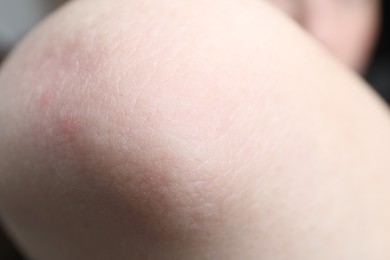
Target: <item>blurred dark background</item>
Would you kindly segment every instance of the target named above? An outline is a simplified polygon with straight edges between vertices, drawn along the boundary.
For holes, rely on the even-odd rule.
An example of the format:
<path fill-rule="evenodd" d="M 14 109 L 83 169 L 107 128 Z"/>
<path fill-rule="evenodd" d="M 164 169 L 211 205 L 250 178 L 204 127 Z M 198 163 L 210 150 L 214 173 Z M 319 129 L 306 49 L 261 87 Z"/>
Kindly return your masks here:
<path fill-rule="evenodd" d="M 22 260 L 24 259 L 21 254 L 14 246 L 5 235 L 0 226 L 0 259 L 3 260 Z"/>
<path fill-rule="evenodd" d="M 379 43 L 375 56 L 372 62 L 371 68 L 369 70 L 366 78 L 374 87 L 386 100 L 390 105 L 390 23 L 389 19 L 390 13 L 390 1 L 383 0 L 383 25 Z"/>
<path fill-rule="evenodd" d="M 383 24 L 379 44 L 370 68 L 366 76 L 366 78 L 374 87 L 383 98 L 390 104 L 390 23 L 389 19 L 390 11 L 390 1 L 383 0 Z M 13 245 L 2 230 L 3 230 L 0 222 L 0 260 L 22 260 L 24 259 L 21 254 Z M 8 48 L 2 47 L 0 44 L 0 65 L 1 62 L 8 52 Z M 62 0 L 57 0 L 52 2 L 58 3 Z M 0 2 L 0 8 L 2 7 Z"/>

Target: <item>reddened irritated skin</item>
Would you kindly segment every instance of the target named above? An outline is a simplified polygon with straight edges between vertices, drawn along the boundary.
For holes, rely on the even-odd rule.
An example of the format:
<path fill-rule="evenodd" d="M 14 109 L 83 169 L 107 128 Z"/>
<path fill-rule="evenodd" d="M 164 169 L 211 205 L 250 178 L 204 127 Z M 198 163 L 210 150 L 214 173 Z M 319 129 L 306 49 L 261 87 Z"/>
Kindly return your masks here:
<path fill-rule="evenodd" d="M 178 1 L 81 0 L 72 2 L 50 18 L 31 34 L 10 57 L 0 74 L 0 215 L 17 244 L 33 259 L 324 259 L 385 260 L 390 258 L 389 186 L 390 121 L 387 109 L 362 81 L 334 60 L 310 37 L 266 3 L 252 0 Z"/>

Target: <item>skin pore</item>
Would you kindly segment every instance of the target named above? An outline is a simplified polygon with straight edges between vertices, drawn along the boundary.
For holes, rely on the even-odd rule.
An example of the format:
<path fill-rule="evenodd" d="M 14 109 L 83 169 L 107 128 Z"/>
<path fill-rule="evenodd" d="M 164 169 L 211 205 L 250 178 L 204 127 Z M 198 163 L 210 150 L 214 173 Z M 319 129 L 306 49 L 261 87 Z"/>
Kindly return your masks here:
<path fill-rule="evenodd" d="M 32 259 L 46 260 L 123 259 L 173 259 L 378 260 L 390 260 L 390 191 L 389 187 L 390 121 L 388 109 L 366 84 L 298 26 L 266 2 L 254 0 L 115 0 L 80 0 L 71 2 L 44 22 L 17 47 L 0 72 L 0 216 L 8 231 L 22 251 Z M 359 48 L 356 66 L 363 62 L 363 48 Z"/>

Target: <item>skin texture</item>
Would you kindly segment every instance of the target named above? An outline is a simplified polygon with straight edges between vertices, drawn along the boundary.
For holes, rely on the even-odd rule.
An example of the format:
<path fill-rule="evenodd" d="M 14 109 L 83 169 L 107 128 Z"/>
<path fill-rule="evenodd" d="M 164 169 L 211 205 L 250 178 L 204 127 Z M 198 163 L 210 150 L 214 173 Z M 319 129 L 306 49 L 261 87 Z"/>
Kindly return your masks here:
<path fill-rule="evenodd" d="M 348 66 L 361 73 L 365 71 L 368 62 L 372 52 L 378 31 L 379 14 L 380 0 L 266 0 L 273 4 L 294 20 L 315 38 L 318 40 L 338 58 Z"/>
<path fill-rule="evenodd" d="M 302 30 L 265 2 L 250 0 L 183 1 L 123 0 L 81 0 L 70 3 L 43 24 L 21 44 L 9 59 L 0 74 L 0 150 L 0 210 L 2 219 L 15 240 L 31 259 L 281 259 L 318 260 L 327 259 L 390 260 L 390 194 L 389 185 L 390 123 L 388 110 L 363 82 L 336 61 Z"/>

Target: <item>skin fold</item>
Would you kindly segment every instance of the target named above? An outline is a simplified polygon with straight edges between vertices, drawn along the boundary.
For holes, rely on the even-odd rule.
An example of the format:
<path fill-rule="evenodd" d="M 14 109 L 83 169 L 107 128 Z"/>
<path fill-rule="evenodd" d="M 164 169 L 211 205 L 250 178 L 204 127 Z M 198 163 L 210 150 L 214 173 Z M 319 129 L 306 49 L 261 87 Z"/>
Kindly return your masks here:
<path fill-rule="evenodd" d="M 325 259 L 390 260 L 390 191 L 389 186 L 390 122 L 388 109 L 369 87 L 300 28 L 266 2 L 251 0 L 172 0 L 168 1 L 142 0 L 79 0 L 70 3 L 49 18 L 24 40 L 8 59 L 0 74 L 0 215 L 9 232 L 21 249 L 32 259 L 227 259 L 320 260 Z"/>

